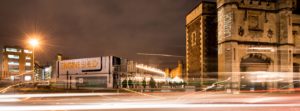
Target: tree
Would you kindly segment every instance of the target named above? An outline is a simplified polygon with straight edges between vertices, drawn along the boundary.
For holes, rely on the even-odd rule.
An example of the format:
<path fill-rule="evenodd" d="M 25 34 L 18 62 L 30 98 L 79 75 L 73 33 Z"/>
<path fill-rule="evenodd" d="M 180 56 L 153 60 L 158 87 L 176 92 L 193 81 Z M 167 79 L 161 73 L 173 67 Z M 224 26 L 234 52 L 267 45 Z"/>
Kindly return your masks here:
<path fill-rule="evenodd" d="M 155 88 L 156 87 L 156 83 L 154 79 L 151 77 L 150 79 L 150 83 L 149 84 L 151 88 Z"/>
<path fill-rule="evenodd" d="M 127 80 L 125 80 L 127 79 L 123 80 L 122 84 L 123 88 L 126 88 L 127 86 Z"/>
<path fill-rule="evenodd" d="M 128 82 L 129 88 L 133 88 L 133 82 L 130 78 Z"/>
<path fill-rule="evenodd" d="M 142 85 L 145 90 L 147 84 L 146 83 L 146 79 L 144 78 L 142 82 Z"/>

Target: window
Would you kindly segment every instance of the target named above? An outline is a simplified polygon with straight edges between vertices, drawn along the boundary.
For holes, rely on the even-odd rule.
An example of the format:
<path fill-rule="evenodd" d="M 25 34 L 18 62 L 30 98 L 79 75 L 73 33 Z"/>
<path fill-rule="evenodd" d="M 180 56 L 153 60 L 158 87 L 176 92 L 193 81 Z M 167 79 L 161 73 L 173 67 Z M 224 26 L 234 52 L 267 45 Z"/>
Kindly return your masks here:
<path fill-rule="evenodd" d="M 24 53 L 32 53 L 32 51 L 28 50 L 27 51 L 25 48 Z"/>
<path fill-rule="evenodd" d="M 17 69 L 12 69 L 8 71 L 11 72 L 15 72 L 16 73 L 20 71 Z"/>
<path fill-rule="evenodd" d="M 24 58 L 27 60 L 31 60 L 31 57 L 27 56 Z"/>
<path fill-rule="evenodd" d="M 196 32 L 193 32 L 191 38 L 191 42 L 192 46 L 198 45 L 197 44 Z"/>
<path fill-rule="evenodd" d="M 26 62 L 25 65 L 26 66 L 31 66 L 31 63 L 30 62 Z"/>
<path fill-rule="evenodd" d="M 11 59 L 19 59 L 19 55 L 8 55 L 8 58 Z"/>
<path fill-rule="evenodd" d="M 8 65 L 19 65 L 19 62 L 8 62 Z"/>
<path fill-rule="evenodd" d="M 21 50 L 20 49 L 12 48 L 6 48 L 6 51 L 9 52 L 21 52 Z"/>
<path fill-rule="evenodd" d="M 9 72 L 19 72 L 19 66 L 15 65 L 11 65 L 8 67 L 9 69 L 8 68 Z"/>
<path fill-rule="evenodd" d="M 25 76 L 24 79 L 25 81 L 29 81 L 33 78 L 30 76 Z"/>

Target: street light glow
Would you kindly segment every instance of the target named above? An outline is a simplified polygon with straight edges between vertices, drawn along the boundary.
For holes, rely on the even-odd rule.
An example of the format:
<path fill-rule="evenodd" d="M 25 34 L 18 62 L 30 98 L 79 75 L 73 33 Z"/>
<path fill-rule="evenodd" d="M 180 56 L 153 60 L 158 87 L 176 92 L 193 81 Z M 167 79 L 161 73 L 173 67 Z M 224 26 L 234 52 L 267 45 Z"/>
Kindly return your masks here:
<path fill-rule="evenodd" d="M 37 47 L 35 46 L 39 45 L 39 41 L 37 39 L 33 38 L 29 40 L 29 44 L 34 47 Z"/>

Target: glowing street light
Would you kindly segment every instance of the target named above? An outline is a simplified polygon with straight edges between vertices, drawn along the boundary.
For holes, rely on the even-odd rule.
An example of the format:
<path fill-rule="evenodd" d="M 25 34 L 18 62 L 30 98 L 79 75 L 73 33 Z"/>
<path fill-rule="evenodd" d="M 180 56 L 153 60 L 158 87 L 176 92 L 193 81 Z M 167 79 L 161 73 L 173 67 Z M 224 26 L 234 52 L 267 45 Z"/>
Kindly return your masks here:
<path fill-rule="evenodd" d="M 30 43 L 28 44 L 32 46 L 32 54 L 33 58 L 32 56 L 33 62 L 33 76 L 32 77 L 34 81 L 35 79 L 35 52 L 34 54 L 35 50 L 35 46 L 36 48 L 39 44 L 39 40 L 35 38 L 30 38 L 32 39 L 29 39 L 28 43 Z"/>
<path fill-rule="evenodd" d="M 39 43 L 38 39 L 33 38 L 28 41 L 29 43 L 33 48 L 39 45 Z"/>

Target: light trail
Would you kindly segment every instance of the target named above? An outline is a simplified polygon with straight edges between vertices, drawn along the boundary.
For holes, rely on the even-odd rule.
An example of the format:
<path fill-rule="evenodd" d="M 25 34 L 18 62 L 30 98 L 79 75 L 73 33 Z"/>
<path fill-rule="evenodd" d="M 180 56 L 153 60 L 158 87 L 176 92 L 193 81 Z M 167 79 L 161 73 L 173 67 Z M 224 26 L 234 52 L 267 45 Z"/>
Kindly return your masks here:
<path fill-rule="evenodd" d="M 262 97 L 260 98 L 255 98 L 248 100 L 246 100 L 250 103 L 256 103 L 261 102 L 272 101 L 281 99 L 282 98 L 270 97 Z"/>
<path fill-rule="evenodd" d="M 13 87 L 18 86 L 24 84 L 33 83 L 35 82 L 22 82 L 24 83 L 20 83 L 8 86 L 5 88 L 1 90 L 0 89 L 0 93 L 4 93 L 8 91 L 8 89 L 12 88 Z"/>
<path fill-rule="evenodd" d="M 124 90 L 137 94 L 141 95 L 155 98 L 160 99 L 166 99 L 164 98 L 159 96 L 155 96 L 148 94 L 143 93 L 131 90 L 126 88 L 121 88 Z"/>
<path fill-rule="evenodd" d="M 7 103 L 8 102 L 20 102 L 21 100 L 20 99 L 12 98 L 7 98 L 3 99 L 0 99 L 0 103 L 3 102 Z"/>
<path fill-rule="evenodd" d="M 48 105 L 28 106 L 0 106 L 1 111 L 2 110 L 9 111 L 17 111 L 15 110 L 22 111 L 32 111 L 51 110 L 91 110 L 110 109 L 146 109 L 165 108 L 249 108 L 266 107 L 270 107 L 274 108 L 279 107 L 300 107 L 300 104 L 156 104 L 136 103 L 108 103 L 106 104 L 96 104 L 76 105 Z"/>
<path fill-rule="evenodd" d="M 116 95 L 118 94 L 110 93 L 58 93 L 54 94 L 12 94 L 0 95 L 0 99 L 13 98 L 33 98 L 40 97 L 38 98 L 43 97 L 67 97 L 82 96 L 105 96 L 112 95 Z M 118 95 L 120 95 L 119 93 Z"/>
<path fill-rule="evenodd" d="M 152 56 L 157 56 L 170 57 L 175 57 L 184 58 L 185 56 L 172 55 L 166 54 L 158 54 L 144 53 L 137 53 L 137 55 L 141 55 Z"/>

